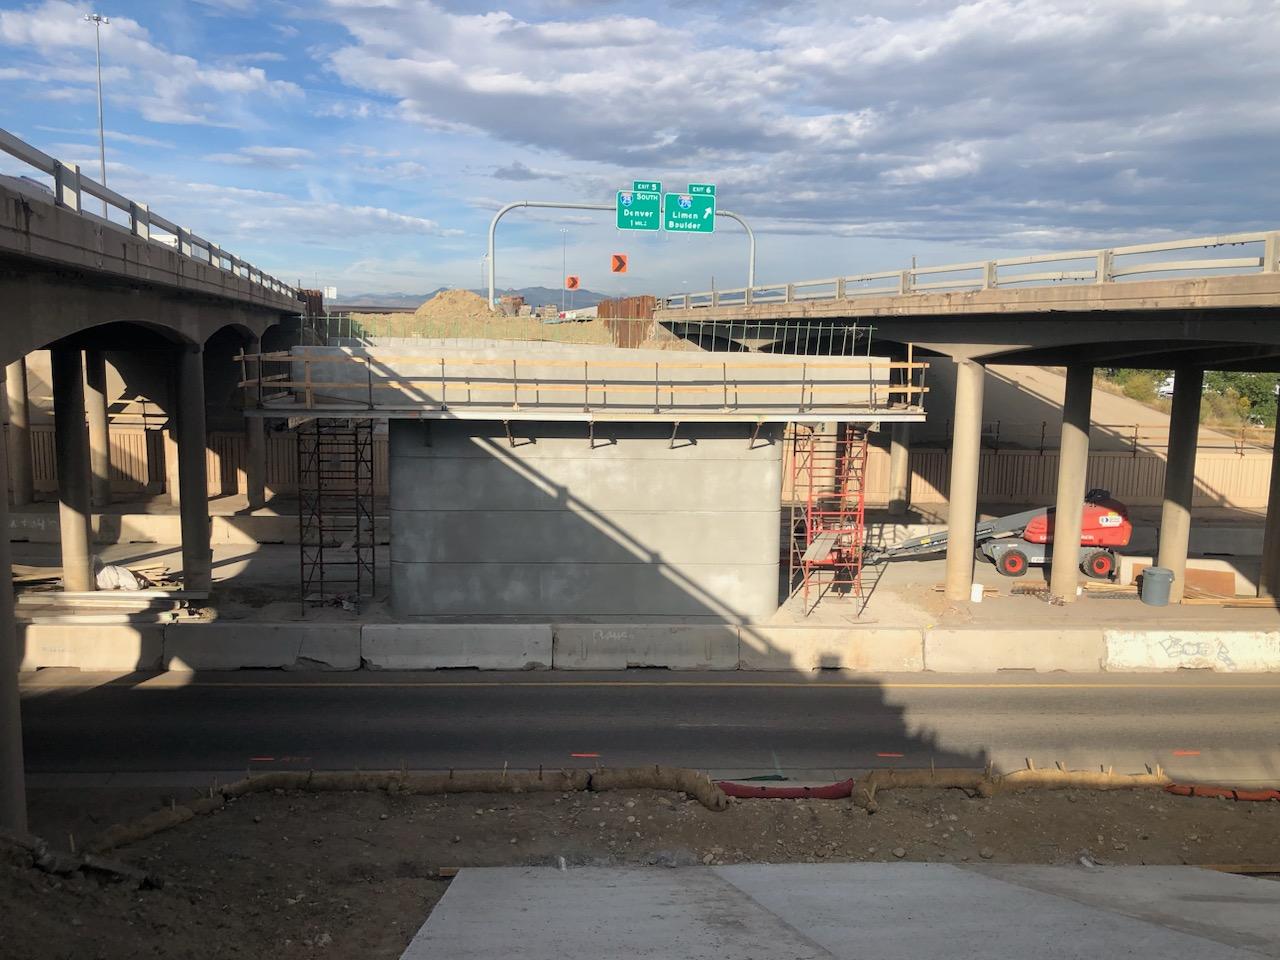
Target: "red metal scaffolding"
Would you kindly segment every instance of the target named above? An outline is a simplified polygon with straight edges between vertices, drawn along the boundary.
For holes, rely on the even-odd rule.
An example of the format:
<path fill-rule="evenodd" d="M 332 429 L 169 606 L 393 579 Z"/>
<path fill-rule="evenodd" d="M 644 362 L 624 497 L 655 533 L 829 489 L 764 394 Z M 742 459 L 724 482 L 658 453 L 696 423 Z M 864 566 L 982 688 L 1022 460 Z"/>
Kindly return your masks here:
<path fill-rule="evenodd" d="M 862 598 L 862 556 L 865 539 L 865 482 L 869 433 L 863 425 L 848 423 L 831 424 L 794 424 L 792 438 L 791 582 L 793 594 L 800 593 L 806 616 L 829 592 L 853 598 Z"/>

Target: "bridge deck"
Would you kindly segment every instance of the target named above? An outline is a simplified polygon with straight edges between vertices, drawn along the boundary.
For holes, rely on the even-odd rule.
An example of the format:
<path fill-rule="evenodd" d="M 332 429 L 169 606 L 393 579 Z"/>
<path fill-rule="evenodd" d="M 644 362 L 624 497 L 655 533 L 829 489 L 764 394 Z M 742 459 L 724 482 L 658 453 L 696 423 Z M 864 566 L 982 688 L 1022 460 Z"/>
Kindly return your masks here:
<path fill-rule="evenodd" d="M 747 354 L 694 354 L 657 351 L 576 348 L 557 353 L 528 354 L 513 344 L 480 349 L 439 348 L 417 351 L 313 347 L 241 357 L 245 369 L 240 385 L 250 393 L 249 416 L 358 416 L 375 418 L 604 421 L 619 420 L 787 422 L 792 421 L 923 421 L 925 363 L 868 356 L 848 357 Z"/>

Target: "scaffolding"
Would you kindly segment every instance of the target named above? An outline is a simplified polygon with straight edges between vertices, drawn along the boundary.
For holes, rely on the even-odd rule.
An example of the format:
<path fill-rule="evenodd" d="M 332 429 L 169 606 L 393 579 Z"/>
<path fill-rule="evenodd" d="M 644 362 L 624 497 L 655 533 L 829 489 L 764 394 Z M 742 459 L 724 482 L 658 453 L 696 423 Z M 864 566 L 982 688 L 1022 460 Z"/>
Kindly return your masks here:
<path fill-rule="evenodd" d="M 373 420 L 365 418 L 313 418 L 297 428 L 297 471 L 299 510 L 300 576 L 300 601 L 304 615 L 309 604 L 334 602 L 358 610 L 361 599 L 371 597 L 376 587 L 375 564 Z"/>
<path fill-rule="evenodd" d="M 831 593 L 857 599 L 863 598 L 862 559 L 865 540 L 865 483 L 869 433 L 865 425 L 852 423 L 820 424 L 796 424 L 792 427 L 792 492 L 790 565 L 792 594 L 801 596 L 805 616 L 810 614 L 819 601 Z"/>

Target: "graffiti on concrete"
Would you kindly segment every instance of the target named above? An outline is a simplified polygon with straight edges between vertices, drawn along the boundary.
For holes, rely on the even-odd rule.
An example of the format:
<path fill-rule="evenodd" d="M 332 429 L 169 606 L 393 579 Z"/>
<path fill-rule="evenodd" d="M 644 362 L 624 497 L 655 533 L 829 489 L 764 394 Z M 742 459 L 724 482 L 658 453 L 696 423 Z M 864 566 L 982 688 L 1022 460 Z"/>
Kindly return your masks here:
<path fill-rule="evenodd" d="M 1218 661 L 1225 670 L 1236 670 L 1236 663 L 1232 660 L 1227 643 L 1220 641 L 1196 640 L 1186 640 L 1173 636 L 1169 636 L 1158 643 L 1169 659 L 1182 660 L 1199 658 Z"/>

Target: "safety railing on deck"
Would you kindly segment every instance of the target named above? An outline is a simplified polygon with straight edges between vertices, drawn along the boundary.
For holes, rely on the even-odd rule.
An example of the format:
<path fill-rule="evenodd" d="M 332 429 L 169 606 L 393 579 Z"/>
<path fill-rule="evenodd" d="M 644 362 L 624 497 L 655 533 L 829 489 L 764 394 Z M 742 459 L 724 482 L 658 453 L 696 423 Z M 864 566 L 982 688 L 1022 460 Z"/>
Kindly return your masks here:
<path fill-rule="evenodd" d="M 924 293 L 968 291 L 1023 286 L 1108 283 L 1140 277 L 1150 279 L 1155 275 L 1206 276 L 1277 272 L 1280 268 L 1280 230 L 1233 234 L 1100 249 L 1062 252 L 935 266 L 919 267 L 848 276 L 670 295 L 659 300 L 659 308 L 674 310 L 878 296 L 897 296 Z M 1255 249 L 1248 256 L 1171 259 L 1166 255 L 1186 250 L 1205 250 L 1245 246 Z"/>
<path fill-rule="evenodd" d="M 210 265 L 282 296 L 297 297 L 295 289 L 247 262 L 229 253 L 216 244 L 150 210 L 146 204 L 134 201 L 83 174 L 78 165 L 64 163 L 0 128 L 0 150 L 14 157 L 40 173 L 52 178 L 48 187 L 35 180 L 29 180 L 35 187 L 49 189 L 52 202 L 98 223 L 129 232 L 135 237 L 176 251 L 187 258 Z M 84 208 L 85 196 L 104 202 L 105 209 L 101 215 Z M 113 209 L 121 214 L 122 223 L 113 222 L 110 214 Z"/>
<path fill-rule="evenodd" d="M 765 420 L 784 420 L 793 415 L 822 415 L 835 419 L 872 414 L 922 414 L 927 363 L 886 359 L 782 356 L 768 358 L 759 354 L 722 355 L 715 361 L 696 360 L 678 354 L 656 361 L 588 358 L 514 357 L 300 351 L 237 355 L 249 405 L 278 416 L 363 412 L 391 416 L 439 414 L 482 415 L 495 419 L 551 414 L 586 419 L 600 415 L 743 415 Z"/>

